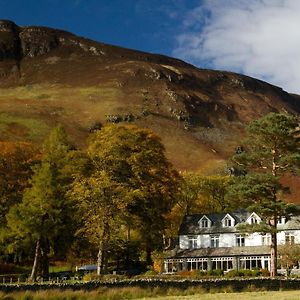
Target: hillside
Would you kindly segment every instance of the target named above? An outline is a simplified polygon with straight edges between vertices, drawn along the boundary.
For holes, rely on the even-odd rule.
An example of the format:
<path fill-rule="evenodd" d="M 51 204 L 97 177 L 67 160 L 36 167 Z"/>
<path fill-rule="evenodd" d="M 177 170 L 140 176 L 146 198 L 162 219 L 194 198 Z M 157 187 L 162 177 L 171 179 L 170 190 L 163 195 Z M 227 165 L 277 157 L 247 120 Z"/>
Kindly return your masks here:
<path fill-rule="evenodd" d="M 82 146 L 86 137 L 91 129 L 107 122 L 133 122 L 140 126 L 152 129 L 161 137 L 171 161 L 179 170 L 194 170 L 207 173 L 224 166 L 224 161 L 239 143 L 245 124 L 271 111 L 286 112 L 299 115 L 300 111 L 299 96 L 290 94 L 277 87 L 256 79 L 234 73 L 199 69 L 178 59 L 131 50 L 92 41 L 61 30 L 34 26 L 20 27 L 10 21 L 2 20 L 0 24 L 0 131 L 2 140 L 32 140 L 36 142 L 42 141 L 52 127 L 59 123 L 63 124 L 75 144 Z"/>

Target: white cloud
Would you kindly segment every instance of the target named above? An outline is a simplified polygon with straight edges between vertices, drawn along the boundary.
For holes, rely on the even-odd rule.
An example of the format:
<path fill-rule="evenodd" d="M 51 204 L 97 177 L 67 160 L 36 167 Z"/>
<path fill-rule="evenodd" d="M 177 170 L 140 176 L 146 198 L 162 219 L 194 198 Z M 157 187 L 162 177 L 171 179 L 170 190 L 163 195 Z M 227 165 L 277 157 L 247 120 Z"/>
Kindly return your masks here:
<path fill-rule="evenodd" d="M 186 60 L 200 67 L 204 65 L 211 68 L 235 71 L 259 78 L 282 87 L 288 91 L 300 93 L 300 0 L 207 0 L 204 4 L 188 12 L 182 24 L 182 33 L 177 37 L 178 47 L 173 51 L 173 55 Z"/>

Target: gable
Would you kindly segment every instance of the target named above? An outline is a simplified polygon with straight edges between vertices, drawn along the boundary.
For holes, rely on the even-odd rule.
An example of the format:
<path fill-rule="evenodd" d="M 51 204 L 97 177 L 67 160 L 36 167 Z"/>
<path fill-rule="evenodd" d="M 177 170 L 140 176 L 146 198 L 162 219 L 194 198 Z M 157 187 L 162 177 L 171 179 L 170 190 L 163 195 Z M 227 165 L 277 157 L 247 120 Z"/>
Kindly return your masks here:
<path fill-rule="evenodd" d="M 223 227 L 231 227 L 235 226 L 235 220 L 230 214 L 226 214 L 224 218 L 221 220 L 222 226 Z"/>
<path fill-rule="evenodd" d="M 246 223 L 251 224 L 258 224 L 262 221 L 260 217 L 254 212 L 252 212 L 248 218 L 247 217 Z"/>
<path fill-rule="evenodd" d="M 212 225 L 212 221 L 205 215 L 203 215 L 198 222 L 200 228 L 210 228 Z"/>

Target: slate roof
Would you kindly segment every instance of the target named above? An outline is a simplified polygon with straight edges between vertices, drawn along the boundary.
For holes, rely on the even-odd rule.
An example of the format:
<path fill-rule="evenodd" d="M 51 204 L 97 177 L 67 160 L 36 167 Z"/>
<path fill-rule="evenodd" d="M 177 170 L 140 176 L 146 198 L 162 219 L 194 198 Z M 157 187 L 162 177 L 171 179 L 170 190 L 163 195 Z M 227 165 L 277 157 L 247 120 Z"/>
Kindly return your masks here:
<path fill-rule="evenodd" d="M 244 222 L 250 217 L 252 213 L 245 210 L 239 210 L 241 211 L 230 213 L 208 214 L 199 214 L 189 215 L 185 216 L 179 230 L 179 235 L 191 235 L 208 234 L 231 233 L 238 233 L 237 225 L 238 225 Z M 293 217 L 283 225 L 278 224 L 278 230 L 293 230 L 300 229 L 300 216 L 296 217 Z M 235 226 L 227 227 L 222 227 L 222 219 L 228 214 L 235 219 Z M 211 227 L 205 228 L 201 228 L 198 222 L 204 215 L 212 221 Z"/>
<path fill-rule="evenodd" d="M 240 211 L 235 213 L 230 213 L 208 214 L 199 214 L 189 215 L 185 216 L 179 230 L 179 235 L 195 235 L 209 233 L 207 234 L 218 233 L 237 232 L 236 226 L 228 227 L 223 227 L 221 222 L 224 217 L 228 214 L 234 218 L 236 225 L 241 223 L 245 221 L 252 214 L 244 210 Z M 200 228 L 198 221 L 204 216 L 210 219 L 212 223 L 210 228 Z"/>
<path fill-rule="evenodd" d="M 170 258 L 174 259 L 179 258 L 212 257 L 216 257 L 239 256 L 255 256 L 266 255 L 266 256 L 270 255 L 270 246 L 246 246 L 244 247 L 230 247 L 208 248 L 204 248 L 185 250 L 178 250 L 176 254 L 169 257 Z"/>

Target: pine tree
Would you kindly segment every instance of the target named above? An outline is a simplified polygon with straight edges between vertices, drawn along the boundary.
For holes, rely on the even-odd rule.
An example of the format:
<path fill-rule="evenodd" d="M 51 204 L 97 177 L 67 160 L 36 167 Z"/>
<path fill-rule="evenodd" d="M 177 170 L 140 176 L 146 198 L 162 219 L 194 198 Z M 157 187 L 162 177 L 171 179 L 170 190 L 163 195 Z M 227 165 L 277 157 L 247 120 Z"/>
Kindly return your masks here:
<path fill-rule="evenodd" d="M 242 148 L 232 159 L 236 166 L 245 170 L 247 174 L 238 178 L 232 186 L 228 197 L 237 201 L 237 207 L 245 206 L 250 210 L 255 211 L 263 217 L 263 221 L 259 226 L 255 225 L 254 231 L 269 232 L 271 235 L 271 277 L 276 276 L 277 268 L 277 220 L 283 216 L 287 219 L 293 215 L 299 213 L 299 208 L 295 205 L 284 202 L 283 197 L 284 193 L 288 191 L 288 187 L 284 187 L 280 182 L 280 177 L 286 173 L 297 173 L 300 165 L 300 160 L 299 127 L 297 118 L 289 115 L 274 113 L 269 114 L 249 124 L 246 128 L 247 134 L 247 138 Z"/>

